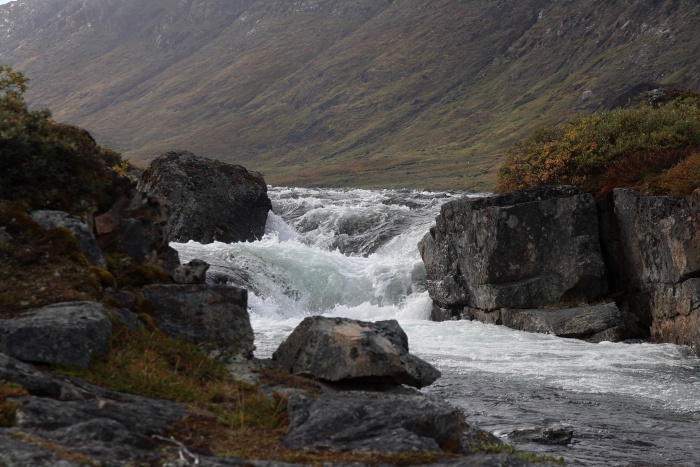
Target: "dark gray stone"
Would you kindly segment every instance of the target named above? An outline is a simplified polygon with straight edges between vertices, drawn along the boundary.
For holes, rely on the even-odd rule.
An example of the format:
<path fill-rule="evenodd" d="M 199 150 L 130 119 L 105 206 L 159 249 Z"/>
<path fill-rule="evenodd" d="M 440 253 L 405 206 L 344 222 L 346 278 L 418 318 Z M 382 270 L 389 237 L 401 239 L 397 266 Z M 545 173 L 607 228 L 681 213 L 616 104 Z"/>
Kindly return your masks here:
<path fill-rule="evenodd" d="M 57 398 L 61 400 L 82 399 L 82 397 L 77 389 L 69 382 L 48 372 L 39 371 L 33 366 L 20 361 L 0 352 L 0 381 L 7 381 L 16 383 L 32 395 Z"/>
<path fill-rule="evenodd" d="M 292 450 L 338 451 L 351 451 L 359 453 L 388 453 L 433 451 L 441 449 L 456 452 L 461 451 L 461 438 L 465 425 L 463 416 L 460 411 L 445 403 L 421 394 L 411 395 L 351 391 L 325 394 L 319 397 L 295 395 L 290 398 L 288 405 L 290 424 L 289 433 L 281 444 L 285 447 Z"/>
<path fill-rule="evenodd" d="M 151 285 L 143 288 L 142 293 L 157 325 L 162 332 L 171 337 L 181 337 L 192 343 L 203 344 L 209 350 L 216 350 L 228 357 L 239 355 L 251 359 L 254 348 L 253 341 L 253 333 L 247 308 L 247 290 L 221 285 L 194 284 L 196 285 Z"/>
<path fill-rule="evenodd" d="M 651 326 L 650 333 L 653 341 L 692 346 L 700 356 L 700 189 L 686 197 L 658 196 L 646 196 L 636 191 L 627 189 L 615 189 L 614 194 L 614 210 L 618 228 L 625 273 L 622 289 L 631 314 L 635 315 L 640 322 Z"/>
<path fill-rule="evenodd" d="M 46 229 L 64 228 L 70 231 L 76 238 L 79 248 L 89 262 L 96 266 L 105 269 L 107 268 L 106 261 L 94 235 L 88 226 L 79 219 L 65 212 L 59 211 L 42 210 L 32 212 L 30 216 L 36 222 Z"/>
<path fill-rule="evenodd" d="M 440 372 L 431 365 L 408 353 L 408 341 L 407 336 L 395 320 L 379 321 L 375 323 L 365 322 L 344 318 L 329 318 L 316 316 L 305 318 L 273 354 L 273 360 L 286 370 L 296 374 L 331 382 L 372 382 L 388 384 L 405 384 L 419 388 L 429 385 L 440 377 Z"/>
<path fill-rule="evenodd" d="M 77 467 L 81 464 L 71 462 L 64 459 L 60 459 L 56 453 L 32 443 L 20 440 L 21 434 L 16 429 L 0 429 L 0 464 L 4 467 Z"/>
<path fill-rule="evenodd" d="M 31 310 L 17 318 L 0 320 L 0 352 L 26 362 L 62 365 L 86 368 L 92 358 L 106 350 L 111 332 L 112 326 L 103 306 L 94 302 L 71 302 L 51 305 L 39 309 Z"/>
<path fill-rule="evenodd" d="M 466 198 L 445 203 L 436 219 L 436 224 L 418 245 L 426 267 L 430 296 L 438 306 L 448 309 L 476 308 L 488 311 L 503 308 L 527 309 L 558 305 L 565 303 L 596 300 L 607 292 L 605 269 L 600 250 L 596 208 L 592 197 L 573 187 L 554 187 L 482 198 Z"/>
<path fill-rule="evenodd" d="M 152 161 L 149 167 L 140 178 L 137 188 L 142 191 L 166 198 L 173 203 L 173 209 L 167 225 L 170 239 L 179 242 L 196 241 L 201 243 L 251 241 L 258 240 L 263 236 L 268 213 L 271 208 L 271 202 L 267 195 L 267 187 L 261 175 L 257 173 L 248 171 L 243 167 L 196 156 L 189 151 L 178 151 L 165 153 Z"/>
<path fill-rule="evenodd" d="M 572 427 L 564 425 L 554 425 L 544 428 L 539 427 L 523 428 L 509 432 L 506 436 L 509 441 L 520 442 L 529 442 L 548 445 L 561 445 L 565 446 L 570 444 L 573 438 L 574 432 Z"/>

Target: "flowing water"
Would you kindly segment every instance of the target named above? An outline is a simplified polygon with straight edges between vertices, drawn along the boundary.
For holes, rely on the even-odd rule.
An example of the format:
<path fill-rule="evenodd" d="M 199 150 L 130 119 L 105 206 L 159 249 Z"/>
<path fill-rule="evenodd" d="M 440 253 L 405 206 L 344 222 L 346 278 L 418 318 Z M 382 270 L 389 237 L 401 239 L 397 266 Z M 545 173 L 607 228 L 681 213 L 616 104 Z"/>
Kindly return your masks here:
<path fill-rule="evenodd" d="M 304 317 L 317 314 L 369 320 L 397 319 L 409 337 L 410 351 L 441 369 L 443 377 L 424 391 L 440 396 L 464 410 L 469 421 L 504 438 L 514 430 L 562 424 L 574 428 L 574 438 L 569 446 L 548 446 L 531 442 L 515 443 L 518 448 L 565 457 L 569 465 L 700 466 L 700 360 L 683 347 L 642 343 L 606 343 L 596 344 L 510 330 L 506 328 L 467 321 L 433 322 L 428 320 L 431 303 L 425 288 L 425 270 L 415 245 L 430 228 L 443 203 L 467 193 L 434 193 L 403 190 L 350 190 L 270 188 L 274 213 L 269 216 L 265 237 L 256 243 L 173 244 L 184 261 L 199 257 L 211 264 L 210 276 L 225 275 L 231 283 L 247 288 L 258 357 L 267 357 Z"/>

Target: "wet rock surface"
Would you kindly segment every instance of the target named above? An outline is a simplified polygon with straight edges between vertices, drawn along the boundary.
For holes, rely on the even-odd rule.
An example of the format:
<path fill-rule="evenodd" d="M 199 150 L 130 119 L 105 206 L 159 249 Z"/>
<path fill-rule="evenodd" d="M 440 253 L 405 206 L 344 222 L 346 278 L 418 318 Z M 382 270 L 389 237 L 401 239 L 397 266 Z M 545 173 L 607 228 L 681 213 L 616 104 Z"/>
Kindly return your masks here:
<path fill-rule="evenodd" d="M 267 195 L 267 187 L 261 175 L 255 172 L 250 172 L 243 167 L 196 156 L 189 151 L 174 151 L 162 155 L 155 159 L 141 177 L 137 186 L 138 190 L 168 199 L 174 206 L 166 228 L 171 240 L 181 242 L 192 240 L 202 243 L 218 241 L 226 243 L 257 240 L 263 236 L 267 215 L 271 208 L 271 202 Z"/>
<path fill-rule="evenodd" d="M 366 382 L 390 384 L 405 384 L 419 388 L 429 385 L 440 376 L 440 372 L 431 365 L 408 352 L 408 338 L 396 321 L 392 320 L 370 323 L 343 318 L 307 317 L 306 318 L 279 347 L 273 355 L 273 360 L 284 369 L 292 373 L 330 382 Z"/>

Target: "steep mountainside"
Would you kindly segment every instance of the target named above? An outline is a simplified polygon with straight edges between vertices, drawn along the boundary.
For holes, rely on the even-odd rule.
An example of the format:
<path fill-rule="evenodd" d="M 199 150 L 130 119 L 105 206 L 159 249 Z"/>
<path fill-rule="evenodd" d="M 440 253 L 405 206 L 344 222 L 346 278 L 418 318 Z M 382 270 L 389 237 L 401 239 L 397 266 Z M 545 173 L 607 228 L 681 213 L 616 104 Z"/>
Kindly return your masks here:
<path fill-rule="evenodd" d="M 34 107 L 50 106 L 57 119 L 89 128 L 99 141 L 144 164 L 158 154 L 177 147 L 265 172 L 268 183 L 293 185 L 489 189 L 506 148 L 536 127 L 559 122 L 576 113 L 614 105 L 620 97 L 636 88 L 656 83 L 700 89 L 700 6 L 696 0 L 672 0 L 609 2 L 598 0 L 316 0 L 20 0 L 0 7 L 0 62 L 24 71 L 32 80 L 28 97 Z"/>

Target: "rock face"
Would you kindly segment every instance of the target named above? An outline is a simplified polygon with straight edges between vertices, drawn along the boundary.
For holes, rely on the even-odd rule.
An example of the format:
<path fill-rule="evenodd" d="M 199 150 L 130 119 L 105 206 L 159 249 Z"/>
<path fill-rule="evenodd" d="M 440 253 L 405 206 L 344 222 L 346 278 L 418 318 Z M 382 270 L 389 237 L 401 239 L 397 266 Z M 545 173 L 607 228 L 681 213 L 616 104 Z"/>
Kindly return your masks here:
<path fill-rule="evenodd" d="M 490 311 L 501 308 L 527 309 L 597 299 L 607 292 L 605 270 L 598 239 L 597 215 L 593 198 L 573 187 L 555 187 L 535 191 L 519 192 L 493 197 L 457 200 L 445 204 L 436 220 L 436 224 L 418 245 L 429 277 L 428 285 L 431 297 L 442 307 L 458 309 L 468 307 Z"/>
<path fill-rule="evenodd" d="M 0 320 L 0 351 L 23 361 L 36 363 L 72 366 L 86 368 L 92 357 L 104 352 L 107 348 L 112 326 L 104 308 L 101 304 L 92 302 L 76 302 L 51 305 L 27 312 L 23 317 Z"/>
<path fill-rule="evenodd" d="M 693 346 L 700 355 L 700 190 L 685 198 L 665 196 L 650 197 L 628 189 L 616 189 L 614 193 L 614 210 L 622 253 L 623 270 L 618 282 L 628 299 L 630 310 L 651 326 L 651 338 L 657 342 L 666 342 Z"/>
<path fill-rule="evenodd" d="M 107 266 L 106 261 L 102 252 L 93 233 L 88 226 L 79 219 L 64 212 L 60 211 L 41 210 L 32 212 L 30 217 L 36 222 L 46 229 L 65 228 L 71 232 L 75 237 L 78 243 L 80 249 L 90 263 L 106 270 Z"/>
<path fill-rule="evenodd" d="M 619 340 L 623 333 L 623 317 L 614 303 L 603 306 L 573 308 L 569 305 L 599 301 L 608 291 L 605 266 L 598 237 L 598 219 L 594 198 L 573 187 L 553 187 L 489 197 L 456 200 L 444 205 L 434 227 L 419 243 L 419 249 L 426 267 L 429 293 L 434 303 L 432 317 L 436 320 L 460 318 L 475 319 L 527 331 L 550 333 L 566 337 Z"/>
<path fill-rule="evenodd" d="M 290 423 L 289 433 L 282 443 L 286 448 L 298 450 L 303 449 L 319 451 L 352 451 L 360 453 L 388 453 L 437 451 L 441 449 L 459 453 L 462 448 L 460 442 L 465 427 L 464 418 L 460 411 L 442 401 L 420 394 L 413 395 L 373 393 L 353 391 L 326 394 L 320 397 L 293 395 L 288 404 Z"/>
<path fill-rule="evenodd" d="M 273 354 L 273 360 L 287 371 L 321 380 L 332 382 L 362 382 L 411 385 L 419 388 L 429 385 L 440 377 L 440 372 L 429 364 L 408 353 L 408 341 L 406 335 L 395 320 L 382 321 L 371 323 L 342 318 L 317 317 L 307 317 L 279 347 Z"/>
<path fill-rule="evenodd" d="M 182 337 L 191 342 L 205 345 L 208 350 L 215 350 L 229 357 L 240 355 L 245 358 L 251 358 L 254 349 L 253 340 L 253 333 L 247 308 L 247 291 L 233 286 L 196 284 L 197 285 L 150 285 L 141 289 L 147 305 L 159 329 L 165 334 L 171 337 Z"/>
<path fill-rule="evenodd" d="M 267 195 L 267 187 L 261 175 L 257 173 L 248 171 L 243 167 L 198 157 L 187 151 L 165 153 L 155 159 L 140 178 L 137 188 L 141 191 L 165 198 L 172 202 L 173 210 L 167 224 L 168 232 L 171 240 L 181 242 L 192 240 L 202 243 L 209 243 L 219 241 L 227 243 L 258 240 L 263 236 L 267 215 L 271 208 L 271 203 Z"/>

